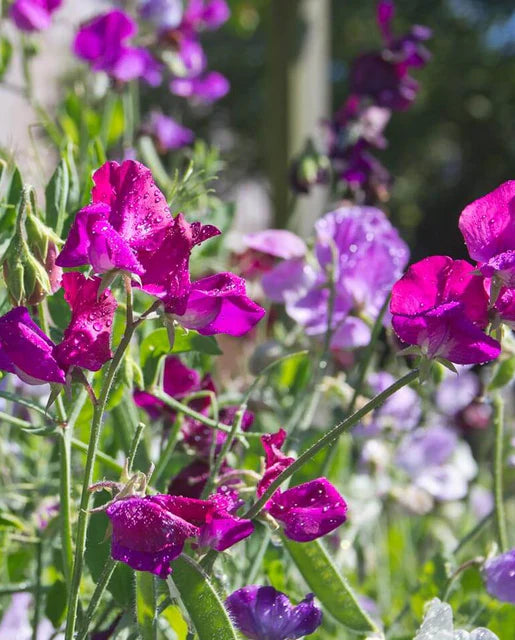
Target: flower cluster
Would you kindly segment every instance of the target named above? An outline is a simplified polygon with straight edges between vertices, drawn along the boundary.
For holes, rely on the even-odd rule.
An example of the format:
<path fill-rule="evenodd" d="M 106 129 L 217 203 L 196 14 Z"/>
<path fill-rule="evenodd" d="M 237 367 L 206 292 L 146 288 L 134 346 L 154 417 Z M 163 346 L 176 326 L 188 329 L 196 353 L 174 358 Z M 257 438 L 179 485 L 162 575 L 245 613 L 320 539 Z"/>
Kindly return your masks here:
<path fill-rule="evenodd" d="M 330 346 L 334 349 L 350 349 L 368 344 L 370 337 L 370 328 L 366 321 L 372 321 L 378 316 L 392 285 L 402 272 L 408 260 L 409 250 L 382 211 L 371 207 L 343 207 L 325 215 L 315 224 L 316 238 L 314 257 L 293 257 L 283 261 L 264 275 L 262 282 L 265 295 L 275 302 L 284 302 L 288 315 L 305 328 L 308 334 L 318 336 L 330 333 Z M 267 245 L 263 244 L 263 251 L 267 251 Z"/>
<path fill-rule="evenodd" d="M 471 258 L 477 262 L 476 267 L 463 260 L 455 260 L 446 256 L 431 256 L 411 266 L 406 273 L 393 287 L 390 309 L 393 327 L 401 340 L 410 345 L 417 345 L 420 353 L 429 359 L 438 358 L 460 364 L 474 364 L 488 362 L 498 357 L 501 350 L 500 343 L 485 332 L 488 326 L 495 332 L 504 321 L 510 327 L 514 317 L 515 235 L 512 230 L 515 213 L 515 181 L 509 181 L 466 207 L 460 216 L 459 225 Z"/>
<path fill-rule="evenodd" d="M 204 30 L 217 29 L 229 18 L 229 10 L 225 0 L 188 0 L 185 7 L 176 0 L 146 0 L 140 4 L 139 13 L 145 27 L 150 27 L 153 32 L 151 36 L 153 41 L 150 47 L 138 47 L 130 44 L 129 40 L 137 35 L 138 25 L 130 15 L 121 10 L 113 10 L 95 17 L 82 26 L 76 36 L 73 49 L 78 57 L 88 62 L 94 71 L 103 71 L 118 82 L 125 82 L 137 78 L 142 78 L 153 87 L 161 84 L 165 68 L 171 76 L 169 87 L 172 93 L 207 103 L 220 99 L 229 91 L 229 84 L 226 78 L 218 72 L 206 72 L 207 60 L 199 38 L 200 33 Z"/>
<path fill-rule="evenodd" d="M 372 149 L 384 149 L 387 144 L 383 132 L 393 112 L 406 110 L 411 106 L 417 96 L 419 85 L 410 75 L 411 68 L 421 68 L 430 60 L 430 54 L 422 43 L 431 37 L 431 31 L 426 27 L 415 25 L 404 36 L 395 37 L 392 31 L 392 23 L 394 16 L 394 3 L 390 0 L 379 0 L 377 7 L 377 22 L 385 46 L 379 51 L 369 52 L 359 56 L 351 64 L 349 83 L 350 96 L 327 124 L 328 141 L 327 153 L 338 192 L 350 196 L 359 203 L 374 203 L 388 198 L 392 180 L 388 171 L 372 153 Z M 293 188 L 300 193 L 306 193 L 314 184 L 330 181 L 326 158 L 309 149 L 294 164 L 292 175 Z M 305 171 L 316 166 L 316 170 Z"/>

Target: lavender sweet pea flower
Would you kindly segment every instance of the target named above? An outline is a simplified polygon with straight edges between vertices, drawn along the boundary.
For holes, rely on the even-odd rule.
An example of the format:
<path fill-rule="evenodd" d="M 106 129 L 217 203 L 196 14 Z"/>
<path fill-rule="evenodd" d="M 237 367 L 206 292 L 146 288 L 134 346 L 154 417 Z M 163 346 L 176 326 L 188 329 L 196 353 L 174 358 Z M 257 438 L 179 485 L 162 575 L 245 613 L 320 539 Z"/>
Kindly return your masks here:
<path fill-rule="evenodd" d="M 156 139 L 158 150 L 162 153 L 172 150 L 179 149 L 192 143 L 195 137 L 193 131 L 185 127 L 183 127 L 173 119 L 158 112 L 152 112 L 148 123 L 145 129 L 149 133 Z"/>
<path fill-rule="evenodd" d="M 98 297 L 98 292 L 101 282 L 100 278 L 86 279 L 80 272 L 64 273 L 62 282 L 65 294 L 65 299 L 71 308 L 72 314 L 70 323 L 65 331 L 63 340 L 54 350 L 54 354 L 61 367 L 65 370 L 72 366 L 77 366 L 93 371 L 99 370 L 112 356 L 110 344 L 114 314 L 117 307 L 117 302 L 110 290 L 106 290 Z"/>
<path fill-rule="evenodd" d="M 33 385 L 48 383 L 65 383 L 65 373 L 58 362 L 54 354 L 55 345 L 39 328 L 31 318 L 28 310 L 24 307 L 16 307 L 0 318 L 0 369 L 17 375 L 23 382 Z"/>
<path fill-rule="evenodd" d="M 74 53 L 80 58 L 89 62 L 95 71 L 104 71 L 117 80 L 125 82 L 135 78 L 141 77 L 154 87 L 160 83 L 160 66 L 147 50 L 129 46 L 126 41 L 137 33 L 137 25 L 129 15 L 119 10 L 113 10 L 94 18 L 82 26 L 76 36 L 73 46 Z"/>
<path fill-rule="evenodd" d="M 238 629 L 250 640 L 294 640 L 313 633 L 320 625 L 322 620 L 322 612 L 314 603 L 314 594 L 308 594 L 305 599 L 294 607 L 287 596 L 271 587 L 261 587 L 257 585 L 249 585 L 234 592 L 226 599 L 225 606 Z"/>
<path fill-rule="evenodd" d="M 515 288 L 515 181 L 507 181 L 485 196 L 468 205 L 461 214 L 459 222 L 459 228 L 464 237 L 470 257 L 479 263 L 479 268 L 482 274 L 487 277 L 496 277 L 506 286 Z"/>
<path fill-rule="evenodd" d="M 196 30 L 203 29 L 214 30 L 220 27 L 223 23 L 227 21 L 230 16 L 230 10 L 226 0 L 189 0 L 189 1 L 184 13 L 184 26 Z"/>
<path fill-rule="evenodd" d="M 432 256 L 412 265 L 405 274 L 393 287 L 390 307 L 393 327 L 400 339 L 409 344 L 419 346 L 428 358 L 443 357 L 457 364 L 471 364 L 482 363 L 495 359 L 500 353 L 500 344 L 481 330 L 488 324 L 487 297 L 481 277 L 475 276 L 473 266 L 462 260 L 454 260 L 445 256 Z"/>
<path fill-rule="evenodd" d="M 211 335 L 221 333 L 234 336 L 240 336 L 245 334 L 253 328 L 262 318 L 265 314 L 265 310 L 247 297 L 245 283 L 243 279 L 231 273 L 220 273 L 202 279 L 192 283 L 185 311 L 180 317 L 181 324 L 187 328 L 196 330 L 203 335 Z"/>
<path fill-rule="evenodd" d="M 61 6 L 63 0 L 15 0 L 9 10 L 9 15 L 16 25 L 18 29 L 27 32 L 41 31 L 47 29 L 50 25 L 53 12 Z"/>
<path fill-rule="evenodd" d="M 478 376 L 471 371 L 461 370 L 457 374 L 450 374 L 445 377 L 437 389 L 435 395 L 435 399 L 436 407 L 446 416 L 453 417 L 466 408 L 480 393 L 480 384 Z"/>
<path fill-rule="evenodd" d="M 160 30 L 165 30 L 174 29 L 180 25 L 183 15 L 183 5 L 182 0 L 140 0 L 139 7 L 139 12 L 142 18 L 151 22 Z"/>
<path fill-rule="evenodd" d="M 191 98 L 206 104 L 210 104 L 222 98 L 229 92 L 230 86 L 229 82 L 225 76 L 218 72 L 213 71 L 196 77 L 190 78 L 174 78 L 170 84 L 170 91 L 174 94 L 182 97 Z"/>
<path fill-rule="evenodd" d="M 487 590 L 491 596 L 501 601 L 515 604 L 515 549 L 512 549 L 502 554 L 487 560 L 483 568 L 483 576 L 485 580 Z"/>
<path fill-rule="evenodd" d="M 247 234 L 243 237 L 243 241 L 246 246 L 252 249 L 284 260 L 291 259 L 302 258 L 305 254 L 307 249 L 304 241 L 297 235 L 287 230 L 279 229 L 267 229 L 262 231 Z"/>

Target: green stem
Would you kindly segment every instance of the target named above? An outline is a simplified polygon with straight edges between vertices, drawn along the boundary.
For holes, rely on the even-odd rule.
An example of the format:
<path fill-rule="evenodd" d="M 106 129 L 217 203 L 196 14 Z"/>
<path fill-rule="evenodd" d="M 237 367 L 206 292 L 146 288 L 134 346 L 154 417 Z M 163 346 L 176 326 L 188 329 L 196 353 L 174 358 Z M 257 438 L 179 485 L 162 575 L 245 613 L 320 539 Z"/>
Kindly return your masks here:
<path fill-rule="evenodd" d="M 116 374 L 136 328 L 150 312 L 150 308 L 137 320 L 126 324 L 125 331 L 107 371 L 98 400 L 94 408 L 90 437 L 83 479 L 76 539 L 76 545 L 71 588 L 69 593 L 65 640 L 73 640 L 75 631 L 78 607 L 80 585 L 83 568 L 87 526 L 89 519 L 90 492 L 89 487 L 92 483 L 93 473 L 103 418 L 111 388 Z M 127 308 L 131 310 L 130 318 L 132 318 L 132 292 L 129 287 L 127 295 Z"/>
<path fill-rule="evenodd" d="M 492 518 L 494 514 L 494 511 L 491 511 L 478 522 L 459 542 L 453 551 L 454 556 L 463 549 L 462 548 L 477 536 L 489 522 Z"/>
<path fill-rule="evenodd" d="M 57 420 L 48 414 L 46 410 L 35 402 L 31 401 L 12 393 L 2 390 L 0 393 L 0 398 L 3 398 L 11 402 L 19 404 L 28 408 L 35 411 L 45 417 L 46 421 L 57 422 Z"/>
<path fill-rule="evenodd" d="M 366 415 L 381 405 L 384 401 L 398 390 L 414 381 L 417 377 L 419 373 L 418 369 L 414 369 L 376 396 L 360 409 L 352 415 L 331 429 L 321 438 L 310 447 L 275 479 L 263 494 L 246 513 L 243 518 L 253 518 L 257 516 L 276 490 L 280 487 L 281 484 L 289 478 L 320 451 L 327 446 L 333 444 L 341 434 L 348 431 Z"/>
<path fill-rule="evenodd" d="M 36 574 L 35 579 L 34 602 L 33 629 L 32 627 L 32 640 L 37 640 L 41 609 L 41 601 L 42 591 L 41 587 L 42 569 L 42 543 L 40 540 L 36 545 Z"/>
<path fill-rule="evenodd" d="M 502 553 L 508 549 L 508 541 L 505 512 L 503 498 L 503 449 L 504 427 L 504 402 L 500 393 L 496 392 L 493 397 L 493 422 L 495 437 L 495 451 L 493 472 L 494 478 L 494 487 L 495 519 L 498 543 Z"/>
<path fill-rule="evenodd" d="M 25 420 L 10 415 L 0 411 L 0 422 L 3 421 L 8 423 L 25 429 L 29 429 L 29 430 L 34 428 L 33 424 Z"/>
<path fill-rule="evenodd" d="M 145 425 L 143 422 L 139 422 L 136 429 L 131 445 L 127 460 L 127 467 L 129 475 L 131 474 L 134 461 L 141 438 Z"/>
<path fill-rule="evenodd" d="M 123 465 L 119 464 L 115 459 L 98 450 L 96 456 L 98 461 L 104 463 L 108 467 L 114 471 L 118 473 L 122 473 L 123 469 Z M 73 438 L 71 441 L 71 446 L 78 451 L 82 452 L 87 454 L 88 450 L 88 445 L 77 438 Z"/>
<path fill-rule="evenodd" d="M 94 591 L 87 610 L 85 614 L 82 626 L 77 635 L 77 640 L 83 640 L 86 636 L 90 625 L 97 608 L 106 589 L 113 573 L 118 563 L 110 557 L 108 557 Z"/>

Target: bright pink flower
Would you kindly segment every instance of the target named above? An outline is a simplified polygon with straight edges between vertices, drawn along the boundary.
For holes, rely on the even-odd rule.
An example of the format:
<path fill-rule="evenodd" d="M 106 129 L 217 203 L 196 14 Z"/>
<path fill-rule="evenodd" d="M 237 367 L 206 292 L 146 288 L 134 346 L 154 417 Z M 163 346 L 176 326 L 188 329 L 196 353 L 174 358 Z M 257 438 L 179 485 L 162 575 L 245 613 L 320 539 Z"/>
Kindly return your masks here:
<path fill-rule="evenodd" d="M 28 32 L 39 31 L 45 30 L 50 26 L 52 13 L 61 6 L 63 0 L 16 0 L 11 6 L 9 12 L 11 18 L 15 23 L 18 29 Z"/>
<path fill-rule="evenodd" d="M 283 491 L 278 488 L 264 507 L 273 517 L 284 525 L 284 532 L 287 537 L 298 542 L 310 541 L 325 535 L 345 522 L 347 507 L 345 501 L 334 486 L 325 478 L 319 478 Z M 261 438 L 265 453 L 265 472 L 257 488 L 257 495 L 261 496 L 274 480 L 288 467 L 294 462 L 294 458 L 289 457 L 282 453 L 281 448 L 285 440 L 286 432 L 282 429 L 274 434 L 266 434 Z"/>
<path fill-rule="evenodd" d="M 61 367 L 65 370 L 72 366 L 80 367 L 93 371 L 99 370 L 112 356 L 110 344 L 114 314 L 117 307 L 117 303 L 112 293 L 108 289 L 98 296 L 98 290 L 101 282 L 100 278 L 86 279 L 81 273 L 71 272 L 63 275 L 62 283 L 64 290 L 65 299 L 71 308 L 72 316 L 70 323 L 65 331 L 63 340 L 54 350 L 54 354 Z"/>
<path fill-rule="evenodd" d="M 463 260 L 454 260 L 445 256 L 432 256 L 412 265 L 404 275 L 393 287 L 390 308 L 393 326 L 400 339 L 411 345 L 419 345 L 428 358 L 442 357 L 458 364 L 469 364 L 486 362 L 496 358 L 500 352 L 500 345 L 481 330 L 488 324 L 488 299 L 481 277 L 474 274 L 474 267 Z"/>
<path fill-rule="evenodd" d="M 504 183 L 490 193 L 468 205 L 462 212 L 459 222 L 459 227 L 464 237 L 470 257 L 479 263 L 479 269 L 485 277 L 497 276 L 505 286 L 515 287 L 515 181 L 511 180 Z"/>
<path fill-rule="evenodd" d="M 112 558 L 126 563 L 134 569 L 153 573 L 164 579 L 171 573 L 170 562 L 181 554 L 186 538 L 196 539 L 198 543 L 222 551 L 252 533 L 253 527 L 251 521 L 238 518 L 228 511 L 229 501 L 219 502 L 216 496 L 204 501 L 180 496 L 162 495 L 131 497 L 116 501 L 107 508 L 106 512 L 111 521 L 113 529 L 111 550 Z"/>

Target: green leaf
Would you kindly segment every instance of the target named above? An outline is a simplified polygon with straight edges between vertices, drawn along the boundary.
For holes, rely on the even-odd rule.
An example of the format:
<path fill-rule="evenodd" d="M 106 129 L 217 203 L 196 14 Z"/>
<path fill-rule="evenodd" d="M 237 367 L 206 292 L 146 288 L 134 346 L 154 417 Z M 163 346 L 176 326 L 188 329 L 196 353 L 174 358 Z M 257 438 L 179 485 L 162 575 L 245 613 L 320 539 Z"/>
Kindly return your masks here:
<path fill-rule="evenodd" d="M 156 640 L 156 619 L 155 615 L 156 607 L 156 594 L 154 577 L 151 573 L 135 571 L 136 585 L 136 614 L 140 635 L 143 640 Z"/>
<path fill-rule="evenodd" d="M 173 573 L 167 580 L 170 591 L 171 599 L 177 599 L 177 593 L 195 628 L 198 636 L 203 640 L 239 640 L 240 637 L 233 626 L 220 596 L 205 572 L 188 556 L 182 555 L 173 562 Z"/>
<path fill-rule="evenodd" d="M 52 228 L 60 236 L 62 232 L 66 215 L 69 190 L 69 173 L 68 166 L 65 160 L 61 160 L 56 169 L 45 190 L 46 204 L 46 224 Z"/>
<path fill-rule="evenodd" d="M 160 615 L 167 621 L 175 635 L 177 640 L 187 640 L 188 634 L 188 627 L 186 622 L 183 617 L 179 607 L 174 605 L 169 605 Z"/>
<path fill-rule="evenodd" d="M 510 383 L 515 378 L 515 356 L 511 356 L 497 365 L 493 378 L 488 386 L 488 390 L 492 391 L 503 387 Z"/>
<path fill-rule="evenodd" d="M 0 40 L 0 80 L 7 70 L 11 59 L 12 55 L 13 48 L 9 40 L 4 36 Z"/>
<path fill-rule="evenodd" d="M 55 629 L 59 626 L 64 619 L 66 608 L 67 592 L 65 583 L 61 580 L 56 580 L 46 594 L 46 600 L 45 615 L 52 623 Z"/>
<path fill-rule="evenodd" d="M 340 623 L 356 632 L 364 634 L 370 632 L 377 631 L 376 626 L 359 604 L 356 597 L 345 578 L 338 571 L 320 540 L 302 543 L 297 543 L 282 536 L 283 543 L 307 584 L 328 612 Z"/>
<path fill-rule="evenodd" d="M 173 353 L 182 353 L 194 351 L 210 355 L 219 355 L 222 353 L 215 339 L 211 336 L 203 336 L 192 330 L 187 330 L 177 326 L 175 333 L 173 349 L 170 347 L 169 336 L 168 332 L 166 328 L 161 328 L 154 331 L 145 337 L 141 344 L 140 354 L 145 384 L 149 386 L 154 383 L 160 360 L 166 355 Z"/>

